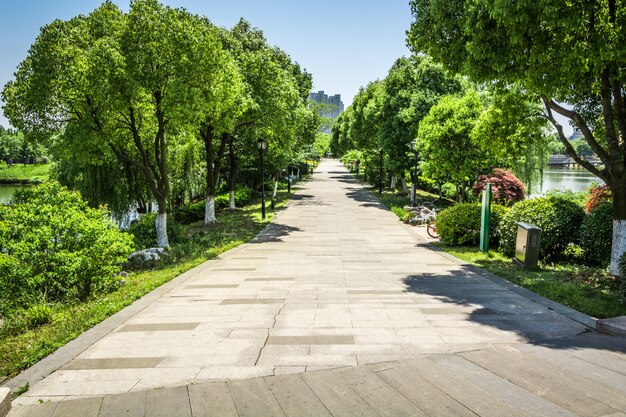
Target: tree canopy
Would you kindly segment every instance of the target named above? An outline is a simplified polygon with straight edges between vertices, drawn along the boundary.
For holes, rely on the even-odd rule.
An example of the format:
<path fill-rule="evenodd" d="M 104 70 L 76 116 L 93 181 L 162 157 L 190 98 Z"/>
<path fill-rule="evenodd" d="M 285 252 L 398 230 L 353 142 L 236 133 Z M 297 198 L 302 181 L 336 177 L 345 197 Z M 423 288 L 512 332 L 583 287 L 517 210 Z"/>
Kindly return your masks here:
<path fill-rule="evenodd" d="M 530 92 L 540 96 L 545 108 L 544 115 L 554 126 L 569 155 L 585 168 L 603 180 L 612 188 L 614 197 L 614 236 L 611 271 L 618 274 L 618 259 L 626 249 L 626 108 L 624 100 L 626 77 L 626 53 L 623 47 L 626 36 L 626 5 L 616 1 L 588 2 L 487 0 L 410 0 L 414 20 L 408 33 L 408 43 L 415 53 L 427 53 L 451 70 L 468 75 L 474 80 L 505 85 L 518 83 Z M 592 150 L 603 161 L 604 167 L 597 167 L 585 160 L 568 141 L 560 124 L 554 116 L 555 112 L 565 117 L 581 132 Z"/>

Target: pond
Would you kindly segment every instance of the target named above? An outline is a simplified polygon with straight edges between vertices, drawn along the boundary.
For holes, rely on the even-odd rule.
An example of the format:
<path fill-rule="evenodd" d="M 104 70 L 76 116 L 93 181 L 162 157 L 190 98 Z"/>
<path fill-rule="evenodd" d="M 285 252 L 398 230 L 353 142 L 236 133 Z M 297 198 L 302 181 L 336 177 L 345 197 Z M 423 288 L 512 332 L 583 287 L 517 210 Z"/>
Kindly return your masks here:
<path fill-rule="evenodd" d="M 597 177 L 593 175 L 583 168 L 562 168 L 558 169 L 550 168 L 546 168 L 544 171 L 543 182 L 542 186 L 539 190 L 540 194 L 553 190 L 569 190 L 577 192 L 586 190 L 592 183 L 603 184 L 603 182 Z"/>

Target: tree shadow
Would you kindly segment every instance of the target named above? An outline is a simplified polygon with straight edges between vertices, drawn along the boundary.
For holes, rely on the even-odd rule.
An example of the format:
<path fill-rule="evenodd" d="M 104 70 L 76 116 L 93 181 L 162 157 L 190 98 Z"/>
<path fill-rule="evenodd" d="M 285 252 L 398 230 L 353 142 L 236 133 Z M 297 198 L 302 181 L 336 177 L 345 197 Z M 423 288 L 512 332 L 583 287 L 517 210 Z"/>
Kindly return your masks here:
<path fill-rule="evenodd" d="M 519 335 L 529 343 L 557 349 L 574 349 L 591 348 L 626 353 L 626 337 L 604 335 L 575 320 L 574 313 L 571 318 L 564 315 L 569 313 L 560 306 L 524 289 L 514 291 L 515 284 L 503 285 L 500 278 L 471 265 L 463 265 L 461 269 L 440 274 L 423 272 L 407 275 L 402 280 L 406 287 L 406 292 L 425 295 L 450 305 L 443 307 L 442 314 L 458 314 L 465 315 L 466 319 L 479 324 Z M 429 313 L 436 314 L 436 309 L 421 309 Z"/>
<path fill-rule="evenodd" d="M 378 208 L 382 210 L 389 210 L 379 199 L 366 189 L 350 189 L 346 194 L 347 197 L 361 203 L 361 206 Z"/>
<path fill-rule="evenodd" d="M 265 229 L 249 242 L 255 244 L 273 242 L 281 242 L 284 240 L 282 238 L 293 233 L 302 231 L 300 228 L 291 226 L 284 225 L 276 223 L 270 223 Z"/>

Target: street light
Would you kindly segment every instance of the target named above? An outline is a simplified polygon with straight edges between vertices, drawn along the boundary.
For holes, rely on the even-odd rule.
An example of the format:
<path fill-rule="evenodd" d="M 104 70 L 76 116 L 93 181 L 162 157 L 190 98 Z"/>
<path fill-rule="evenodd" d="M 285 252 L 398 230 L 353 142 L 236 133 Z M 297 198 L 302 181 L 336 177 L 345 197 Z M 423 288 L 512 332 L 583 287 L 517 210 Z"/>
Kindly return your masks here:
<path fill-rule="evenodd" d="M 383 182 L 383 152 L 384 152 L 382 148 L 380 148 L 379 168 L 379 194 L 382 194 Z"/>
<path fill-rule="evenodd" d="M 412 203 L 413 207 L 417 207 L 417 190 L 418 168 L 418 153 L 416 147 L 417 140 L 415 138 L 411 143 L 411 148 L 414 154 L 415 158 L 415 166 L 413 180 L 413 184 Z"/>
<path fill-rule="evenodd" d="M 259 150 L 261 158 L 261 177 L 262 181 L 261 198 L 262 220 L 266 218 L 265 202 L 264 183 L 264 152 L 268 144 L 261 138 L 257 140 L 257 146 Z"/>

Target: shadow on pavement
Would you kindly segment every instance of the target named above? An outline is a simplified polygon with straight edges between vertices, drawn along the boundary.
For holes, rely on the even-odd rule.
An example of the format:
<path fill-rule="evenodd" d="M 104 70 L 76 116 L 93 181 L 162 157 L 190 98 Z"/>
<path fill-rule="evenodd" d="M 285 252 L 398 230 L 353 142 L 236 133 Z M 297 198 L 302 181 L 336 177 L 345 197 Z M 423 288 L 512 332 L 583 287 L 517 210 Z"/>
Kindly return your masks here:
<path fill-rule="evenodd" d="M 346 192 L 346 196 L 358 202 L 362 203 L 361 206 L 368 207 L 372 207 L 379 208 L 383 210 L 388 210 L 386 206 L 375 196 L 370 192 L 364 189 L 360 189 Z"/>
<path fill-rule="evenodd" d="M 270 242 L 280 242 L 284 241 L 281 238 L 295 232 L 303 231 L 300 228 L 289 226 L 284 225 L 276 223 L 270 223 L 262 232 L 249 242 L 254 244 Z"/>
<path fill-rule="evenodd" d="M 461 270 L 453 271 L 443 274 L 419 273 L 408 275 L 402 279 L 408 292 L 433 296 L 443 302 L 451 304 L 448 309 L 458 309 L 460 314 L 467 314 L 465 320 L 517 334 L 525 338 L 529 343 L 557 349 L 570 349 L 591 348 L 626 353 L 626 338 L 601 334 L 550 309 L 536 302 L 487 279 L 479 269 L 469 266 L 462 266 Z M 455 314 L 448 310 L 446 314 Z"/>

